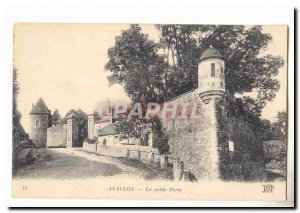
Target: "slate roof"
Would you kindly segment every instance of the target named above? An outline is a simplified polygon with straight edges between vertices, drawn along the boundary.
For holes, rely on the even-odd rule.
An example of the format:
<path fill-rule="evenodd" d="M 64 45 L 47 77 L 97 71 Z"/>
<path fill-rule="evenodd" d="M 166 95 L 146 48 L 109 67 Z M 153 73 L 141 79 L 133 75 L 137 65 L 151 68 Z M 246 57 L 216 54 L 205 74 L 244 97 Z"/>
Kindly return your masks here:
<path fill-rule="evenodd" d="M 208 58 L 214 57 L 223 58 L 219 51 L 215 48 L 211 46 L 203 52 L 200 58 L 200 60 L 202 60 Z"/>
<path fill-rule="evenodd" d="M 37 102 L 33 107 L 30 113 L 31 114 L 46 114 L 50 113 L 48 111 L 48 109 L 43 99 L 41 98 L 39 98 L 39 100 Z"/>
<path fill-rule="evenodd" d="M 98 132 L 98 136 L 102 136 L 111 135 L 119 134 L 119 131 L 118 133 L 117 128 L 115 124 L 108 124 L 108 125 L 104 127 L 100 130 Z"/>

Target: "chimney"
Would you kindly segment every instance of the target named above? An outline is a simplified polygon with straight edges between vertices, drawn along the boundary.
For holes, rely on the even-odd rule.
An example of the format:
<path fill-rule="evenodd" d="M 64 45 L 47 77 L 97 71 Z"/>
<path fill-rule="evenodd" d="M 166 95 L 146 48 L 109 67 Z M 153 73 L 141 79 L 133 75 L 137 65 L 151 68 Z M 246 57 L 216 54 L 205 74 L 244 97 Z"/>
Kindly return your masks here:
<path fill-rule="evenodd" d="M 34 103 L 32 103 L 32 110 L 34 107 Z"/>

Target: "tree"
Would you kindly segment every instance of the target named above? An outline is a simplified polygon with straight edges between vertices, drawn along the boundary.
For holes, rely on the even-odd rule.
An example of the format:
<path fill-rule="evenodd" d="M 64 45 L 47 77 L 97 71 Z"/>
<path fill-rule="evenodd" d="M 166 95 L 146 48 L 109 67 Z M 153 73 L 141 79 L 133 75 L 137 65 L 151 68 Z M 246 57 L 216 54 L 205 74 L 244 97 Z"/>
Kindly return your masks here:
<path fill-rule="evenodd" d="M 279 89 L 279 81 L 273 78 L 278 74 L 279 67 L 283 66 L 283 60 L 280 56 L 264 55 L 261 54 L 268 45 L 272 38 L 270 34 L 262 33 L 262 26 L 255 26 L 248 28 L 241 26 L 200 25 L 155 25 L 160 33 L 160 42 L 165 54 L 168 59 L 172 59 L 171 67 L 172 71 L 169 75 L 170 83 L 168 84 L 172 93 L 168 95 L 174 97 L 197 87 L 197 66 L 201 53 L 211 45 L 218 49 L 224 57 L 226 61 L 226 68 L 225 72 L 226 82 L 226 89 L 233 94 L 237 93 L 242 94 L 250 92 L 255 92 L 258 96 L 255 98 L 245 95 L 243 98 L 244 102 L 256 115 L 260 116 L 261 111 L 268 101 L 272 101 L 276 93 Z"/>
<path fill-rule="evenodd" d="M 17 79 L 18 75 L 16 67 L 14 65 L 13 70 L 13 125 L 15 126 L 19 126 L 20 121 L 21 117 L 21 115 L 17 108 L 17 97 L 19 93 L 20 88 Z"/>
<path fill-rule="evenodd" d="M 19 162 L 18 157 L 19 152 L 23 149 L 29 144 L 27 143 L 22 143 L 22 141 L 26 141 L 27 142 L 29 137 L 28 135 L 23 128 L 23 127 L 20 122 L 21 117 L 21 113 L 19 111 L 17 107 L 17 97 L 19 93 L 20 89 L 19 84 L 17 79 L 18 75 L 18 73 L 16 67 L 13 67 L 13 111 L 12 109 L 13 122 L 13 169 L 17 169 L 20 165 L 21 162 Z"/>
<path fill-rule="evenodd" d="M 272 123 L 268 120 L 264 119 L 261 121 L 262 125 L 262 133 L 263 141 L 278 140 L 282 140 L 284 139 L 284 135 L 279 127 L 276 123 L 277 122 Z"/>
<path fill-rule="evenodd" d="M 48 109 L 48 127 L 52 127 L 53 123 L 53 118 L 51 110 Z"/>
<path fill-rule="evenodd" d="M 277 119 L 276 121 L 272 123 L 268 120 L 264 119 L 261 121 L 262 125 L 262 129 L 263 139 L 264 141 L 273 140 L 281 140 L 286 141 L 287 133 L 287 113 L 283 111 L 277 113 Z"/>
<path fill-rule="evenodd" d="M 129 138 L 134 138 L 139 140 L 141 145 L 148 145 L 148 137 L 147 137 L 149 132 L 161 132 L 161 123 L 159 118 L 155 116 L 148 119 L 142 118 L 135 118 L 135 117 L 129 120 L 128 119 L 124 119 L 117 123 L 116 122 L 117 131 L 124 135 L 127 139 L 129 144 Z"/>
<path fill-rule="evenodd" d="M 66 115 L 62 120 L 62 124 L 66 124 L 68 119 L 69 115 L 73 114 L 74 121 L 78 124 L 79 137 L 78 139 L 81 144 L 87 136 L 88 134 L 88 118 L 87 114 L 80 109 L 76 110 L 72 109 L 68 111 Z"/>
<path fill-rule="evenodd" d="M 249 27 L 234 25 L 156 25 L 160 39 L 159 43 L 149 40 L 146 34 L 141 33 L 141 28 L 137 25 L 131 25 L 129 29 L 122 31 L 122 35 L 116 37 L 115 46 L 108 50 L 109 62 L 104 67 L 112 73 L 108 78 L 111 84 L 118 83 L 124 85 L 126 91 L 133 101 L 150 101 L 161 102 L 177 96 L 196 88 L 198 83 L 197 79 L 197 67 L 201 54 L 211 45 L 218 49 L 226 61 L 226 68 L 225 72 L 226 84 L 226 89 L 234 95 L 239 94 L 243 95 L 243 103 L 258 116 L 260 117 L 261 111 L 268 101 L 272 101 L 275 97 L 276 93 L 279 89 L 279 81 L 274 78 L 278 73 L 279 68 L 283 66 L 284 62 L 281 56 L 263 55 L 264 51 L 272 39 L 270 34 L 264 33 L 261 26 L 255 26 Z M 251 97 L 248 93 L 255 94 L 257 97 Z"/>
<path fill-rule="evenodd" d="M 135 138 L 135 134 L 136 135 L 134 131 L 134 123 L 131 121 L 125 120 L 125 119 L 117 123 L 116 124 L 116 128 L 117 132 L 121 133 L 127 140 L 128 145 L 129 143 L 130 138 Z"/>
<path fill-rule="evenodd" d="M 166 68 L 166 64 L 164 60 L 164 57 L 158 54 L 159 46 L 153 41 L 148 39 L 148 35 L 141 33 L 141 28 L 137 25 L 130 25 L 130 29 L 123 30 L 121 36 L 117 36 L 115 39 L 115 45 L 107 51 L 109 60 L 105 67 L 105 69 L 110 71 L 111 75 L 108 78 L 110 84 L 118 83 L 125 86 L 124 87 L 130 98 L 134 101 L 138 101 L 142 100 L 147 101 L 163 101 L 165 96 L 164 95 L 165 90 L 164 85 L 164 73 Z"/>
<path fill-rule="evenodd" d="M 278 112 L 277 117 L 277 121 L 273 124 L 279 128 L 283 135 L 283 140 L 287 141 L 287 131 L 288 117 L 286 112 L 282 111 L 283 112 Z"/>
<path fill-rule="evenodd" d="M 61 125 L 62 123 L 62 119 L 60 115 L 58 110 L 56 108 L 53 113 L 52 118 L 53 125 L 58 126 L 56 125 Z"/>

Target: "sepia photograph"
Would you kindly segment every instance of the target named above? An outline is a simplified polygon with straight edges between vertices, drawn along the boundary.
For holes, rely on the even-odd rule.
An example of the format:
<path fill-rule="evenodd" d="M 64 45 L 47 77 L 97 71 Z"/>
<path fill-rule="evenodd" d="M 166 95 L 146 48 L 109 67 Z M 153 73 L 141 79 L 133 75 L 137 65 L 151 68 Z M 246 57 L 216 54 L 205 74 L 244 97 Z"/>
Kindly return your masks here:
<path fill-rule="evenodd" d="M 13 31 L 13 71 L 12 182 L 12 195 L 16 198 L 87 198 L 205 200 L 256 200 L 285 201 L 287 197 L 287 158 L 288 112 L 287 107 L 288 25 L 202 25 L 180 24 L 118 24 L 74 23 L 70 24 L 48 23 L 15 23 Z"/>

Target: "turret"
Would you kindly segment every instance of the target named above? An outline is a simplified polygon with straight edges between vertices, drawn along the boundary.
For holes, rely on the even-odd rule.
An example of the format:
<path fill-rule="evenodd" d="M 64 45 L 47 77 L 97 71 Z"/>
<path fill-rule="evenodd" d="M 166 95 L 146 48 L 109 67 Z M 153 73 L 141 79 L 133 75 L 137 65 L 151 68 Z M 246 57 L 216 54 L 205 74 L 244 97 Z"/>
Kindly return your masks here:
<path fill-rule="evenodd" d="M 219 51 L 215 48 L 211 46 L 209 48 L 204 51 L 200 58 L 198 66 L 198 89 L 200 97 L 205 103 L 210 101 L 209 100 L 213 97 L 218 97 L 225 93 L 225 62 L 222 56 Z"/>
<path fill-rule="evenodd" d="M 47 130 L 48 126 L 49 112 L 47 107 L 45 103 L 42 98 L 40 98 L 35 105 L 32 105 L 32 109 L 30 113 L 30 118 L 31 124 L 30 131 L 29 135 L 33 142 L 39 147 L 46 147 L 47 139 Z"/>

